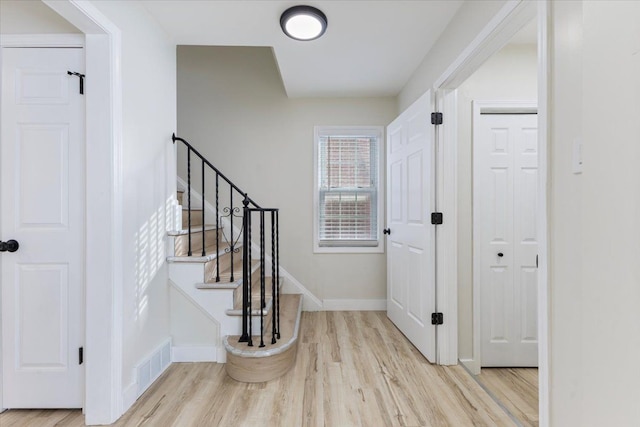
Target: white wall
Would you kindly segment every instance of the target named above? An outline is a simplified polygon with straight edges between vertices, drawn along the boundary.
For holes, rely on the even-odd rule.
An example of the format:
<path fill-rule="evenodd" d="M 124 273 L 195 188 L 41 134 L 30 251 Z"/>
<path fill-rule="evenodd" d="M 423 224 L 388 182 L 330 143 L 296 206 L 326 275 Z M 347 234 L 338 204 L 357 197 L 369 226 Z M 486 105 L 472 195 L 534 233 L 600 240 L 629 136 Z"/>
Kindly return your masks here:
<path fill-rule="evenodd" d="M 458 191 L 458 320 L 459 335 L 458 337 L 459 359 L 472 359 L 473 282 L 472 255 L 473 244 L 472 213 L 473 182 L 472 169 L 472 101 L 519 100 L 537 101 L 537 49 L 536 45 L 508 45 L 491 58 L 458 88 L 458 135 L 457 148 L 458 175 L 457 179 Z"/>
<path fill-rule="evenodd" d="M 446 69 L 478 34 L 481 30 L 506 2 L 505 0 L 485 0 L 481 1 L 467 1 L 460 8 L 445 30 L 421 63 L 398 96 L 398 102 L 399 112 L 403 111 L 420 96 L 432 87 L 433 83 L 443 74 Z"/>
<path fill-rule="evenodd" d="M 640 2 L 585 1 L 552 3 L 553 13 L 552 115 L 550 163 L 551 180 L 549 209 L 551 258 L 549 268 L 551 279 L 551 425 L 570 425 L 591 426 L 606 425 L 625 426 L 638 425 L 640 418 L 640 309 L 640 167 L 640 18 Z M 572 139 L 582 136 L 584 143 L 584 170 L 582 175 L 572 175 L 571 170 Z"/>
<path fill-rule="evenodd" d="M 384 254 L 313 254 L 313 125 L 386 125 L 397 115 L 395 98 L 353 98 L 287 99 L 272 52 L 269 48 L 201 47 L 178 46 L 178 120 L 180 136 L 188 140 L 262 207 L 280 207 L 281 265 L 319 299 L 386 299 L 386 263 Z"/>
<path fill-rule="evenodd" d="M 176 126 L 176 69 L 175 46 L 139 3 L 127 1 L 94 1 L 94 5 L 122 31 L 123 127 L 124 228 L 123 243 L 124 332 L 123 387 L 129 387 L 136 379 L 132 369 L 170 336 L 168 275 L 165 258 L 166 230 L 173 227 L 170 222 L 172 217 L 168 211 L 170 200 L 175 198 L 175 165 L 171 135 Z"/>
<path fill-rule="evenodd" d="M 34 0 L 29 1 L 23 0 L 0 0 L 0 34 L 40 34 L 63 33 L 79 33 L 78 29 L 49 8 L 40 1 Z"/>

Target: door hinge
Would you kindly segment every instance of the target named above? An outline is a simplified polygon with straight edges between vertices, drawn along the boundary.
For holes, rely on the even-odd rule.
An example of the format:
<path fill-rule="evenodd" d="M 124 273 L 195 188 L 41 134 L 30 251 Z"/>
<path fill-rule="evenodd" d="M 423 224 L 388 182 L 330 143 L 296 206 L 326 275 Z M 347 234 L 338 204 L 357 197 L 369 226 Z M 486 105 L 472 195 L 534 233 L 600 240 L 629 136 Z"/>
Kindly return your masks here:
<path fill-rule="evenodd" d="M 431 314 L 431 324 L 434 325 L 442 325 L 443 323 L 443 313 L 437 312 Z"/>
<path fill-rule="evenodd" d="M 440 212 L 433 212 L 431 215 L 431 224 L 435 225 L 439 225 L 443 224 L 443 214 Z"/>
<path fill-rule="evenodd" d="M 431 124 L 434 125 L 441 125 L 443 122 L 443 113 L 439 112 L 435 112 L 431 113 Z"/>
<path fill-rule="evenodd" d="M 83 347 L 81 347 L 80 346 L 78 355 L 79 357 L 79 365 L 82 365 L 83 363 Z"/>

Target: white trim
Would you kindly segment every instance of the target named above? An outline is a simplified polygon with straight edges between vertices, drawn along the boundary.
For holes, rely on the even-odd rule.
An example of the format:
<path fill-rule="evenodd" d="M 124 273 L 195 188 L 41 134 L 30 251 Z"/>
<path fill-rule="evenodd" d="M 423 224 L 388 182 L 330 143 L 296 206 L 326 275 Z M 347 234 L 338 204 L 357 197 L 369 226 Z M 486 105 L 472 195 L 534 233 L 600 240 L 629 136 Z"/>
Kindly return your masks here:
<path fill-rule="evenodd" d="M 290 273 L 280 265 L 280 277 L 285 279 L 281 289 L 282 293 L 299 293 L 304 295 L 303 302 L 303 311 L 320 311 L 323 307 L 322 301 L 315 296 Z M 202 198 L 199 192 L 192 189 L 191 193 L 192 201 L 192 205 L 202 206 Z M 215 216 L 215 208 L 209 202 L 205 201 L 205 217 Z M 176 175 L 177 183 L 177 188 L 187 188 L 187 183 Z M 259 254 L 259 245 L 252 241 L 252 254 Z M 265 261 L 267 265 L 271 266 L 271 257 L 267 255 Z M 240 229 L 234 225 L 234 235 L 240 234 Z M 228 222 L 224 221 L 222 226 L 228 227 Z"/>
<path fill-rule="evenodd" d="M 508 0 L 505 4 L 472 41 L 436 81 L 433 86 L 436 89 L 455 89 L 469 77 L 490 57 L 508 43 L 515 34 L 527 23 L 535 18 L 536 10 L 535 2 L 522 0 Z"/>
<path fill-rule="evenodd" d="M 333 253 L 384 253 L 385 249 L 385 240 L 382 232 L 384 219 L 384 200 L 385 196 L 384 189 L 384 141 L 385 131 L 384 126 L 314 126 L 313 172 L 314 176 L 313 186 L 313 252 L 318 254 Z M 335 245 L 333 246 L 321 246 L 319 240 L 318 232 L 319 226 L 319 187 L 318 156 L 319 136 L 335 135 L 336 134 L 347 136 L 359 136 L 364 135 L 378 138 L 378 177 L 377 200 L 377 217 L 378 239 L 376 245 L 366 246 L 358 246 L 354 245 L 350 242 L 345 242 L 344 246 Z"/>
<path fill-rule="evenodd" d="M 549 1 L 539 1 L 537 10 L 538 22 L 538 147 L 539 165 L 538 172 L 539 176 L 538 189 L 538 230 L 542 230 L 539 236 L 538 247 L 539 256 L 538 279 L 538 371 L 539 423 L 540 427 L 548 427 L 550 423 L 550 356 L 549 325 L 550 321 L 549 314 L 549 290 L 548 269 L 550 253 L 548 239 L 548 218 L 547 201 L 549 196 L 548 187 L 549 172 L 548 168 L 549 160 L 548 149 L 550 138 L 549 114 L 551 106 L 549 97 L 551 64 L 549 62 L 550 47 L 548 38 L 550 17 Z"/>
<path fill-rule="evenodd" d="M 85 424 L 109 424 L 117 420 L 124 411 L 122 379 L 123 353 L 123 247 L 122 121 L 121 34 L 119 29 L 89 1 L 79 0 L 41 0 L 49 7 L 85 33 L 86 59 L 86 74 L 91 77 L 86 80 L 87 209 L 86 242 L 86 344 L 87 348 L 85 402 Z"/>
<path fill-rule="evenodd" d="M 51 48 L 56 47 L 76 47 L 81 48 L 85 46 L 85 34 L 18 34 L 0 34 L 0 47 L 13 47 L 47 47 Z"/>
<path fill-rule="evenodd" d="M 479 375 L 480 373 L 480 369 L 479 362 L 473 359 L 460 359 L 459 362 L 466 367 L 469 372 L 473 375 Z"/>
<path fill-rule="evenodd" d="M 131 407 L 135 403 L 138 398 L 138 385 L 137 381 L 133 381 L 124 389 L 123 394 L 123 403 L 124 407 Z"/>
<path fill-rule="evenodd" d="M 451 126 L 436 126 L 436 171 L 437 175 L 436 200 L 436 211 L 443 212 L 443 224 L 436 227 L 436 284 L 444 284 L 437 287 L 436 298 L 436 306 L 438 312 L 446 313 L 446 328 L 439 327 L 436 336 L 437 348 L 436 359 L 438 364 L 445 365 L 456 365 L 458 360 L 458 309 L 457 286 L 458 281 L 457 258 L 457 192 L 445 190 L 449 188 L 457 188 L 457 144 L 443 144 L 443 141 L 457 141 L 457 127 Z M 440 90 L 436 92 L 436 110 L 442 112 L 444 117 L 454 117 L 457 113 L 457 90 Z"/>
<path fill-rule="evenodd" d="M 472 323 L 473 335 L 472 362 L 468 369 L 475 375 L 480 374 L 482 357 L 481 351 L 482 339 L 482 309 L 481 298 L 482 288 L 480 255 L 482 242 L 480 234 L 481 225 L 479 216 L 475 214 L 475 209 L 479 204 L 479 199 L 483 189 L 479 187 L 481 181 L 478 175 L 481 166 L 478 162 L 478 139 L 480 123 L 480 115 L 489 112 L 505 114 L 523 111 L 538 111 L 536 101 L 523 101 L 499 100 L 491 101 L 485 100 L 479 101 L 475 99 L 472 103 L 472 121 L 473 125 L 472 138 L 472 167 L 473 173 L 472 180 L 473 184 L 472 195 L 473 226 L 472 224 L 473 258 L 472 292 L 473 298 L 473 319 Z"/>
<path fill-rule="evenodd" d="M 323 302 L 323 311 L 386 311 L 387 303 L 387 299 L 325 299 Z"/>
<path fill-rule="evenodd" d="M 436 170 L 441 172 L 441 183 L 438 187 L 439 192 L 437 199 L 439 208 L 445 215 L 445 222 L 438 231 L 437 240 L 437 271 L 436 293 L 438 308 L 448 320 L 437 330 L 437 363 L 448 364 L 458 361 L 457 289 L 457 184 L 455 175 L 457 168 L 457 109 L 456 88 L 478 69 L 480 65 L 506 44 L 519 29 L 536 16 L 535 2 L 519 0 L 509 0 L 437 80 L 434 84 L 434 91 L 439 101 L 438 107 L 448 114 L 438 132 L 438 144 L 443 147 L 443 154 L 437 158 Z M 454 229 L 447 228 L 447 217 Z"/>
<path fill-rule="evenodd" d="M 196 362 L 218 362 L 219 346 L 173 346 L 171 349 L 171 359 L 173 363 Z M 224 348 L 222 348 L 223 352 Z"/>
<path fill-rule="evenodd" d="M 439 156 L 436 169 L 450 173 L 457 170 L 457 140 L 456 136 L 457 118 L 457 106 L 455 90 L 489 58 L 509 41 L 515 33 L 535 16 L 536 11 L 534 2 L 518 0 L 509 0 L 447 69 L 434 84 L 435 92 L 441 94 L 441 108 L 449 113 L 439 131 L 438 136 L 443 139 L 442 145 L 449 155 Z M 447 299 L 438 297 L 438 311 L 443 312 L 447 319 L 451 319 L 457 311 L 457 279 L 457 251 L 452 253 L 454 242 L 458 238 L 443 226 L 441 233 L 442 241 L 438 240 L 437 256 L 445 259 L 447 254 L 452 258 L 437 266 L 444 271 L 438 277 L 436 294 L 448 297 Z M 458 340 L 457 317 L 453 321 L 444 323 L 438 330 L 438 339 L 437 360 L 452 362 L 458 360 L 457 345 L 452 344 Z M 443 193 L 438 195 L 438 200 L 444 202 L 443 209 L 452 209 L 452 214 L 447 215 L 457 228 L 457 208 L 454 201 L 445 202 L 448 195 L 453 195 L 457 200 L 457 184 L 455 178 L 450 177 L 449 180 L 444 179 L 443 185 L 438 188 Z M 445 238 L 449 245 L 444 247 Z M 454 294 L 455 298 L 449 297 Z"/>
<path fill-rule="evenodd" d="M 507 42 L 524 23 L 536 16 L 538 23 L 538 81 L 539 177 L 539 230 L 545 230 L 540 236 L 539 245 L 540 261 L 538 275 L 539 292 L 538 297 L 539 405 L 539 422 L 541 427 L 549 427 L 549 355 L 549 315 L 548 266 L 549 258 L 547 217 L 548 153 L 547 148 L 548 144 L 549 80 L 550 69 L 548 32 L 549 34 L 550 9 L 548 0 L 536 2 L 517 0 L 509 0 L 472 42 L 434 83 L 434 89 L 442 91 L 445 111 L 455 105 L 455 97 L 445 89 L 454 90 L 467 78 L 487 59 Z M 445 146 L 456 145 L 457 141 L 446 128 L 458 126 L 455 113 L 449 118 L 445 118 L 441 135 L 445 138 Z M 443 287 L 447 287 L 449 291 L 455 291 L 458 284 L 450 281 L 436 283 L 440 294 L 444 291 Z M 446 334 L 451 340 L 455 336 L 457 341 L 457 326 L 455 332 L 446 328 L 450 326 L 446 323 L 439 329 L 438 334 Z M 458 355 L 442 353 L 452 349 L 442 346 L 438 346 L 438 360 L 445 360 Z M 457 188 L 445 182 L 445 193 L 456 194 Z M 437 167 L 456 169 L 456 160 L 448 158 L 452 162 Z M 466 366 L 479 365 L 479 361 L 463 360 Z"/>

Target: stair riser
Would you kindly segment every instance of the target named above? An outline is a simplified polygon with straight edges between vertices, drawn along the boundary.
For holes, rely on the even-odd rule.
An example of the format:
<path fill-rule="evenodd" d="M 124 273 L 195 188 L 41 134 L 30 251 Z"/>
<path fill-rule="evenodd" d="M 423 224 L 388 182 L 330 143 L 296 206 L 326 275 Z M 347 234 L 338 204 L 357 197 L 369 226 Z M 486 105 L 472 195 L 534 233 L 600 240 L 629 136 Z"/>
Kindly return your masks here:
<path fill-rule="evenodd" d="M 197 255 L 201 255 L 203 245 L 202 230 L 198 231 L 196 227 L 192 227 L 191 244 L 192 250 L 192 254 Z M 188 256 L 189 237 L 188 235 L 181 235 L 175 237 L 175 256 Z M 205 247 L 215 247 L 216 237 L 216 230 L 207 230 L 205 233 L 205 240 L 206 242 Z M 222 240 L 222 232 L 220 231 L 219 240 Z M 222 246 L 222 242 L 220 242 L 220 246 Z"/>
<path fill-rule="evenodd" d="M 206 263 L 205 268 L 205 282 L 215 282 L 218 265 L 221 272 L 221 282 L 228 282 L 232 281 L 229 274 L 225 274 L 229 269 L 231 262 L 231 253 L 222 253 L 219 257 L 219 261 L 213 260 Z M 239 280 L 242 276 L 242 249 L 238 252 L 233 254 L 234 274 L 233 281 Z"/>
<path fill-rule="evenodd" d="M 182 205 L 183 203 L 184 196 L 184 192 L 178 190 L 177 195 L 178 204 Z"/>
<path fill-rule="evenodd" d="M 251 276 L 252 280 L 252 287 L 254 291 L 258 290 L 260 285 L 260 271 L 259 267 L 254 269 Z M 236 308 L 241 307 L 242 296 L 243 294 L 242 286 L 240 286 L 235 290 L 234 297 L 234 307 Z M 267 282 L 266 287 L 269 289 L 265 289 L 270 298 L 271 292 L 271 284 L 267 276 Z"/>
<path fill-rule="evenodd" d="M 197 225 L 202 225 L 203 217 L 202 219 L 203 214 L 201 210 L 191 210 L 191 223 L 192 231 Z M 182 214 L 182 229 L 188 229 L 188 211 L 183 209 Z M 215 218 L 212 219 L 215 220 Z"/>
<path fill-rule="evenodd" d="M 230 377 L 242 382 L 263 382 L 268 381 L 284 374 L 294 365 L 298 345 L 302 303 L 301 296 L 287 295 L 282 300 L 281 322 L 280 326 L 281 338 L 272 346 L 271 341 L 271 334 L 267 322 L 266 326 L 268 331 L 264 336 L 265 347 L 260 348 L 260 339 L 259 334 L 253 334 L 253 347 L 249 347 L 244 343 L 238 343 L 239 336 L 230 336 L 223 341 L 227 350 L 226 370 Z"/>

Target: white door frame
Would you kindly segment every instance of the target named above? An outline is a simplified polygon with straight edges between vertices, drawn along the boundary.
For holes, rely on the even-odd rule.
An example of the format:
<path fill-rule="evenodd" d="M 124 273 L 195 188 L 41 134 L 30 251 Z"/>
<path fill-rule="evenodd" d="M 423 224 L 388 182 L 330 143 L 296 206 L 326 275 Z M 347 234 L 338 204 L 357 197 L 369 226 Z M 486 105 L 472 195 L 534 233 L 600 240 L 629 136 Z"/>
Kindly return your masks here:
<path fill-rule="evenodd" d="M 438 329 L 437 340 L 438 364 L 456 364 L 458 360 L 457 289 L 457 184 L 456 180 L 457 166 L 457 88 L 489 58 L 504 46 L 523 25 L 537 17 L 538 31 L 538 130 L 539 162 L 538 204 L 539 254 L 538 285 L 539 421 L 541 427 L 549 426 L 549 379 L 548 256 L 547 201 L 548 145 L 549 83 L 549 58 L 548 33 L 550 8 L 547 1 L 508 0 L 494 17 L 436 81 L 433 86 L 436 94 L 436 108 L 444 114 L 443 125 L 438 127 L 436 132 L 437 162 L 437 209 L 444 213 L 445 222 L 438 230 L 436 238 L 437 246 L 437 303 L 438 311 L 445 313 L 445 323 Z"/>
<path fill-rule="evenodd" d="M 473 273 L 472 277 L 473 311 L 473 339 L 472 360 L 464 364 L 474 375 L 480 374 L 482 361 L 481 349 L 482 345 L 482 330 L 481 277 L 480 250 L 482 243 L 480 239 L 480 224 L 479 217 L 476 213 L 477 178 L 478 168 L 476 152 L 478 133 L 475 128 L 479 125 L 479 121 L 481 113 L 520 114 L 524 112 L 535 114 L 538 112 L 537 103 L 532 101 L 517 101 L 513 100 L 505 101 L 479 101 L 473 100 L 473 125 L 474 129 L 472 133 L 473 163 L 473 234 Z"/>
<path fill-rule="evenodd" d="M 83 35 L 4 35 L 0 37 L 0 47 L 57 47 L 84 44 L 86 60 L 86 240 L 85 244 L 86 256 L 85 282 L 86 296 L 85 402 L 84 411 L 86 424 L 111 424 L 123 414 L 122 383 L 123 302 L 122 297 L 122 206 L 123 196 L 122 173 L 122 117 L 120 60 L 121 56 L 121 31 L 90 2 L 79 0 L 41 0 L 48 6 L 82 31 Z"/>

